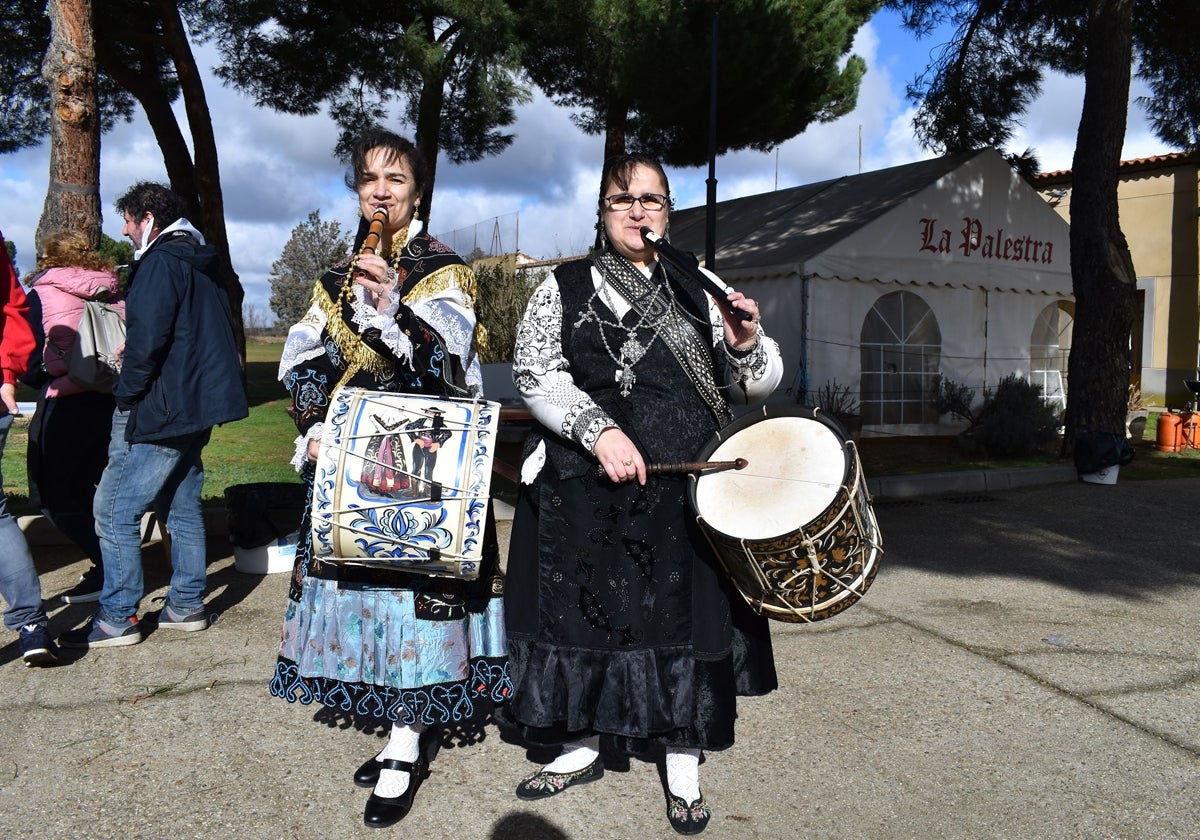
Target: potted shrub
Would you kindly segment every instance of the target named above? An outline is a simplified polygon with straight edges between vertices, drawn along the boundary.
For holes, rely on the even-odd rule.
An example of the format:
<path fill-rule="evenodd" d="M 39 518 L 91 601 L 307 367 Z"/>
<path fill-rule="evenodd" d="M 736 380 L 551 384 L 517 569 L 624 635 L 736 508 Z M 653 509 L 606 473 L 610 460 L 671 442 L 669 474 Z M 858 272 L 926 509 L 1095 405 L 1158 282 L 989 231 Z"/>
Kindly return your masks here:
<path fill-rule="evenodd" d="M 1041 387 L 1016 374 L 1010 374 L 998 382 L 994 392 L 986 396 L 980 435 L 983 446 L 990 457 L 1022 457 L 1045 451 L 1057 441 L 1059 421 L 1057 408 L 1043 400 Z"/>
<path fill-rule="evenodd" d="M 859 402 L 855 399 L 849 387 L 840 385 L 834 380 L 829 380 L 815 392 L 816 406 L 820 411 L 835 417 L 852 439 L 857 439 L 861 432 L 862 424 Z"/>
<path fill-rule="evenodd" d="M 1148 421 L 1149 409 L 1144 403 L 1140 386 L 1135 383 L 1130 383 L 1128 391 L 1127 417 L 1126 424 L 1126 437 L 1135 442 L 1141 442 L 1144 437 L 1145 427 Z"/>
<path fill-rule="evenodd" d="M 960 432 L 957 437 L 960 450 L 965 456 L 974 456 L 982 454 L 982 445 L 978 433 L 989 395 L 985 388 L 984 404 L 977 411 L 974 407 L 975 393 L 974 389 L 937 374 L 933 380 L 933 385 L 927 402 L 942 416 L 949 414 L 967 423 L 967 427 Z"/>

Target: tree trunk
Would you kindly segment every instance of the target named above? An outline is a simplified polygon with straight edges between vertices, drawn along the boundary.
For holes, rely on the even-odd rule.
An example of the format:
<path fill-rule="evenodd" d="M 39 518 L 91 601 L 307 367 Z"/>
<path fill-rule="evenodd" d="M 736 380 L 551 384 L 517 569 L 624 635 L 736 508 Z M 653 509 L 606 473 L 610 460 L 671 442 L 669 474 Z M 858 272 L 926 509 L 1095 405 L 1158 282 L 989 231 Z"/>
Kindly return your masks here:
<path fill-rule="evenodd" d="M 242 312 L 244 291 L 232 264 L 224 214 L 216 143 L 202 81 L 176 3 L 161 0 L 158 4 L 163 23 L 167 50 L 171 54 L 181 88 L 195 152 L 193 191 L 199 203 L 199 226 L 207 241 L 216 249 L 226 291 L 230 301 L 235 336 L 243 365 L 245 361 L 245 333 Z"/>
<path fill-rule="evenodd" d="M 1077 434 L 1090 431 L 1123 435 L 1132 357 L 1130 349 L 1136 302 L 1136 278 L 1127 242 L 1119 224 L 1117 195 L 1120 155 L 1125 134 L 1132 61 L 1132 25 L 1134 0 L 1090 0 L 1087 24 L 1087 50 L 1084 101 L 1073 164 L 1070 231 L 1071 265 L 1076 308 L 1068 372 L 1068 407 L 1064 452 L 1072 451 Z"/>
<path fill-rule="evenodd" d="M 606 107 L 605 120 L 604 160 L 626 154 L 626 149 L 628 122 L 628 107 L 614 96 L 610 96 Z M 599 251 L 602 241 L 601 236 L 603 225 L 603 213 L 599 212 L 601 217 L 597 223 L 596 234 L 593 247 Z M 603 190 L 605 185 L 601 184 L 597 188 Z M 597 193 L 598 200 L 601 193 Z"/>
<path fill-rule="evenodd" d="M 99 193 L 100 136 L 91 0 L 50 0 L 47 10 L 51 23 L 51 42 L 41 68 L 51 96 L 49 185 L 35 237 L 39 251 L 44 237 L 54 230 L 77 230 L 83 232 L 92 247 L 99 247 L 102 220 Z"/>
<path fill-rule="evenodd" d="M 101 64 L 108 75 L 135 98 L 141 106 L 162 153 L 164 165 L 171 188 L 180 194 L 189 204 L 189 215 L 199 216 L 199 203 L 195 193 L 194 165 L 186 141 L 172 110 L 170 98 L 156 74 L 134 72 L 120 62 L 102 53 Z M 143 66 L 154 66 L 145 58 Z"/>
<path fill-rule="evenodd" d="M 428 181 L 417 211 L 417 217 L 426 221 L 427 228 L 431 217 L 432 197 L 436 176 L 442 110 L 444 103 L 444 78 L 435 78 L 424 76 L 418 107 L 418 118 L 415 132 L 414 143 L 426 162 L 428 173 Z"/>
<path fill-rule="evenodd" d="M 628 125 L 628 104 L 611 95 L 606 107 L 605 122 L 605 134 L 604 159 L 625 154 L 626 148 Z"/>
<path fill-rule="evenodd" d="M 435 30 L 432 19 L 420 22 L 425 40 L 430 44 L 435 44 L 441 53 L 441 60 L 423 65 L 422 84 L 417 107 L 417 122 L 413 141 L 427 165 L 427 183 L 416 212 L 417 218 L 425 220 L 427 231 L 431 220 L 432 198 L 436 177 L 443 109 L 445 104 L 446 69 L 453 66 L 458 34 L 462 28 L 457 24 L 451 25 L 439 34 Z"/>

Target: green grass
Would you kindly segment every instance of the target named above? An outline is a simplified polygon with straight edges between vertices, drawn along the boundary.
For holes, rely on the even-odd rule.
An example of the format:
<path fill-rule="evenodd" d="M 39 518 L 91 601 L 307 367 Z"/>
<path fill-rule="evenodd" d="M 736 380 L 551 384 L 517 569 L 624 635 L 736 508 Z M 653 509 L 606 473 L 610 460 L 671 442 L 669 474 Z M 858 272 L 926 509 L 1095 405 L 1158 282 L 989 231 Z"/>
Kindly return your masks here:
<path fill-rule="evenodd" d="M 250 405 L 249 417 L 214 429 L 211 441 L 203 452 L 205 472 L 204 505 L 224 507 L 224 488 L 245 483 L 298 481 L 298 475 L 289 463 L 294 453 L 295 425 L 286 411 L 289 400 L 286 392 L 276 378 L 278 363 L 283 347 L 282 338 L 269 341 L 249 341 L 247 347 L 247 389 Z M 28 418 L 17 418 L 10 432 L 3 456 L 2 470 L 9 503 L 9 512 L 18 515 L 36 513 L 29 501 L 26 465 Z M 18 393 L 18 400 L 34 402 L 37 394 L 23 387 Z"/>

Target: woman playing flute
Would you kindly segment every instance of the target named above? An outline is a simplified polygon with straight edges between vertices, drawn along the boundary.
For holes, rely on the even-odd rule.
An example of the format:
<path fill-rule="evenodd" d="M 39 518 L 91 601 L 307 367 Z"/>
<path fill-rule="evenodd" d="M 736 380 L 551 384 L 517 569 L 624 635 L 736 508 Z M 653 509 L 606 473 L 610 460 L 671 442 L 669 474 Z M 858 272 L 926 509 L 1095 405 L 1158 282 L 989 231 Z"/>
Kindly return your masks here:
<path fill-rule="evenodd" d="M 365 825 L 385 828 L 409 813 L 440 726 L 483 717 L 508 691 L 498 550 L 490 514 L 484 544 L 484 567 L 477 581 L 467 582 L 313 560 L 310 511 L 315 462 L 319 459 L 322 425 L 335 390 L 340 386 L 438 396 L 480 396 L 481 376 L 477 352 L 473 273 L 457 254 L 425 232 L 415 213 L 427 183 L 427 166 L 411 142 L 387 131 L 371 130 L 354 142 L 347 184 L 357 193 L 362 219 L 354 253 L 329 270 L 316 284 L 308 314 L 288 332 L 279 377 L 292 396 L 291 411 L 300 433 L 294 462 L 309 489 L 271 694 L 293 701 L 318 702 L 365 717 L 382 718 L 390 724 L 388 744 L 353 773 L 353 783 L 373 789 L 364 809 Z"/>

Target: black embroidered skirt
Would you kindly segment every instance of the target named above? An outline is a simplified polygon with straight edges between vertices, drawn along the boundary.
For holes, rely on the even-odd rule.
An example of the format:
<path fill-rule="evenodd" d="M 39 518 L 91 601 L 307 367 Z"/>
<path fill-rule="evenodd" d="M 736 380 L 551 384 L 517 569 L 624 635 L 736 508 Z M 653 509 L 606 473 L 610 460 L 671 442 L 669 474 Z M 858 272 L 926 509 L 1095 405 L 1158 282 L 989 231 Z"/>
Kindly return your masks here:
<path fill-rule="evenodd" d="M 618 748 L 637 755 L 659 745 L 720 750 L 733 745 L 737 696 L 762 695 L 777 685 L 767 620 L 751 612 L 720 571 L 686 501 L 686 479 L 681 476 L 652 476 L 643 488 L 635 484 L 614 485 L 594 474 L 560 480 L 548 461 L 534 484 L 521 486 L 508 559 L 505 610 L 514 693 L 508 705 L 497 710 L 497 720 L 534 744 L 557 744 L 599 732 L 616 736 Z"/>

